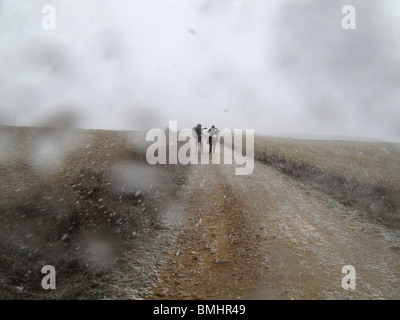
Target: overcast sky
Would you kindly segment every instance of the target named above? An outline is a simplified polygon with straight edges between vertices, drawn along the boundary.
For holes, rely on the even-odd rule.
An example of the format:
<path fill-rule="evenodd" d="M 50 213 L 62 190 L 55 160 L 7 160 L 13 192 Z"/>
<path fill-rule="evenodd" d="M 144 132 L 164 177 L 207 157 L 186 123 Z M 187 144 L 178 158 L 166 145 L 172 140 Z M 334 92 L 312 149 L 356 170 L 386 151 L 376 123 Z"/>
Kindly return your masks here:
<path fill-rule="evenodd" d="M 0 0 L 0 124 L 25 126 L 50 125 L 59 122 L 82 128 L 119 129 L 136 129 L 165 128 L 170 120 L 177 120 L 180 128 L 190 128 L 199 123 L 207 128 L 213 124 L 220 128 L 254 129 L 259 133 L 273 134 L 281 132 L 338 135 L 400 141 L 400 10 L 396 0 L 306 0 L 302 1 L 288 0 L 73 0 Z M 356 10 L 356 30 L 343 30 L 342 25 L 342 6 L 352 4 Z M 51 4 L 56 10 L 56 30 L 42 29 L 42 7 Z"/>

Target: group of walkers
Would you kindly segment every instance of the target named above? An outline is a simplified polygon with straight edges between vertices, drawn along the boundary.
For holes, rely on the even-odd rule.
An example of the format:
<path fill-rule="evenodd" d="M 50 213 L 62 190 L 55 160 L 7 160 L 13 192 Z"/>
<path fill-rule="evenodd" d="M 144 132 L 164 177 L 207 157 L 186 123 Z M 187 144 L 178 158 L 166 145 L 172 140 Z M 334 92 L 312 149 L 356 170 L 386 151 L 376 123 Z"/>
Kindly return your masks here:
<path fill-rule="evenodd" d="M 208 132 L 209 136 L 208 140 L 209 148 L 209 153 L 215 153 L 215 148 L 218 138 L 219 131 L 213 124 L 210 129 L 204 128 L 203 129 L 201 124 L 198 124 L 197 126 L 193 128 L 193 129 L 197 135 L 197 139 L 198 143 L 201 149 L 202 143 L 202 136 L 204 131 Z"/>

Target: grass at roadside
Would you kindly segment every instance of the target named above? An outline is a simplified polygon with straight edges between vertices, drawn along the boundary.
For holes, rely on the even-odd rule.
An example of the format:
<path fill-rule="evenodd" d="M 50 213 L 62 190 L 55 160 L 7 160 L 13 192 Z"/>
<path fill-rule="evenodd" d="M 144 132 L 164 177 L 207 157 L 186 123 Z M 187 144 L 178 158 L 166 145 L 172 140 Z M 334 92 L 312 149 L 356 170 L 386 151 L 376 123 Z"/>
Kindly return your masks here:
<path fill-rule="evenodd" d="M 304 140 L 258 136 L 255 141 L 255 159 L 272 166 L 284 173 L 308 183 L 335 197 L 344 203 L 361 209 L 371 216 L 391 227 L 400 228 L 400 144 L 380 142 L 350 141 Z"/>
<path fill-rule="evenodd" d="M 170 231 L 163 221 L 163 211 L 165 203 L 175 199 L 179 189 L 175 181 L 185 179 L 185 168 L 174 166 L 152 167 L 146 163 L 144 139 L 139 133 L 98 130 L 71 130 L 40 128 L 22 128 L 0 127 L 0 231 L 0 299 L 70 299 L 141 298 L 150 282 L 153 270 L 159 262 L 163 248 L 168 245 Z M 56 270 L 57 290 L 43 290 L 41 283 L 43 276 L 41 270 L 44 265 L 53 265 Z M 121 280 L 129 281 L 125 287 L 119 288 Z"/>

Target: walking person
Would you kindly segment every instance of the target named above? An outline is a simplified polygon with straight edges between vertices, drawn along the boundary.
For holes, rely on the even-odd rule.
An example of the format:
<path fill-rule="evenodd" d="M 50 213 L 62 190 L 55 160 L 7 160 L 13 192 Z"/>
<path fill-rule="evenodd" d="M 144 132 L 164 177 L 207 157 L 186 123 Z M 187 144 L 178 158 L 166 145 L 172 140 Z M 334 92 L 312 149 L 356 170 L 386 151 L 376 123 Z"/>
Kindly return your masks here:
<path fill-rule="evenodd" d="M 219 130 L 213 125 L 212 125 L 208 132 L 209 132 L 209 154 L 214 153 L 215 153 L 215 148 L 218 138 Z"/>
<path fill-rule="evenodd" d="M 196 143 L 197 149 L 199 145 L 201 149 L 201 144 L 202 130 L 202 126 L 203 125 L 199 124 L 195 127 L 193 127 L 193 130 L 197 136 L 197 145 Z"/>

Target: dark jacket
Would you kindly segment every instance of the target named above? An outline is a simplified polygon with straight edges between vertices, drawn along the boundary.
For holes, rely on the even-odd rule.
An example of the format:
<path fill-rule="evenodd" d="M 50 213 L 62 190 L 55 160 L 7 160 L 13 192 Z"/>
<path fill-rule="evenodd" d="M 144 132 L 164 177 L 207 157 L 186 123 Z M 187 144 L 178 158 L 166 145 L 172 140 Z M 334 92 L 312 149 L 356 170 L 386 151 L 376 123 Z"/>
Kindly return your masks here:
<path fill-rule="evenodd" d="M 198 141 L 201 141 L 201 137 L 202 131 L 201 127 L 195 126 L 197 127 L 193 127 L 193 129 L 196 133 L 198 138 Z"/>

